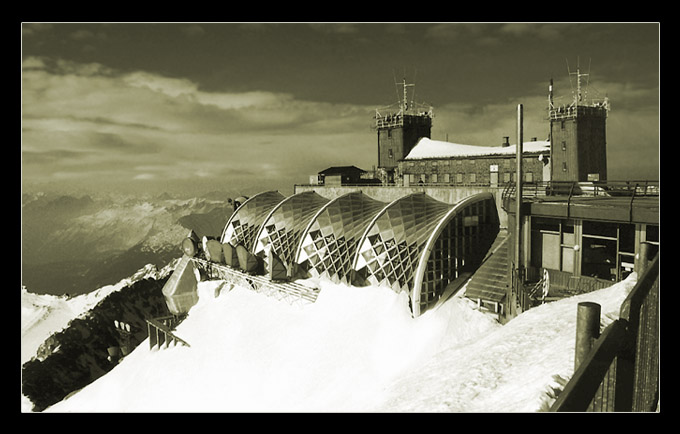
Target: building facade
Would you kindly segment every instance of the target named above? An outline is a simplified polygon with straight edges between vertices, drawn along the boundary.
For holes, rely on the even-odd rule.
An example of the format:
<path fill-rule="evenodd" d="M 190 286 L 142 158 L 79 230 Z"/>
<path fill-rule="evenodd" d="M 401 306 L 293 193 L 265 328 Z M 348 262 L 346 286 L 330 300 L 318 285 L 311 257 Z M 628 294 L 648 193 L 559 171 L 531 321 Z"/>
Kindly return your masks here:
<path fill-rule="evenodd" d="M 423 138 L 405 158 L 399 162 L 396 178 L 398 183 L 407 186 L 424 184 L 433 185 L 474 186 L 490 186 L 494 187 L 515 182 L 516 172 L 516 148 L 506 141 L 499 147 L 461 145 L 447 142 L 435 141 Z M 550 143 L 546 141 L 533 141 L 523 144 L 523 182 L 528 183 L 538 183 L 550 180 Z"/>
<path fill-rule="evenodd" d="M 578 79 L 577 90 L 572 103 L 568 106 L 555 106 L 553 99 L 553 85 L 551 80 L 549 91 L 549 106 L 548 111 L 552 149 L 552 181 L 574 181 L 578 182 L 607 180 L 606 125 L 609 103 L 607 97 L 602 101 L 587 102 L 581 90 L 580 78 L 585 75 L 577 71 Z"/>
<path fill-rule="evenodd" d="M 407 156 L 422 137 L 430 138 L 433 115 L 432 107 L 426 107 L 422 104 L 418 104 L 408 98 L 407 88 L 415 85 L 407 84 L 404 79 L 403 85 L 403 97 L 396 107 L 389 107 L 381 109 L 376 109 L 374 127 L 377 131 L 378 147 L 378 177 L 383 183 L 390 184 L 395 183 L 395 172 L 401 159 Z"/>

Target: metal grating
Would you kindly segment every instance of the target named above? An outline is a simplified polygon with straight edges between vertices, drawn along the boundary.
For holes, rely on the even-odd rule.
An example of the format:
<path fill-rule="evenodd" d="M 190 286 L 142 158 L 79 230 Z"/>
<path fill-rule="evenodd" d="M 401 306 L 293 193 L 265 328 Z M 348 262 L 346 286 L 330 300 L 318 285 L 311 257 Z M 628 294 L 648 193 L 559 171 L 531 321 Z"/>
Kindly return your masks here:
<path fill-rule="evenodd" d="M 351 283 L 351 267 L 359 239 L 373 218 L 387 204 L 373 199 L 360 192 L 353 192 L 337 198 L 331 201 L 319 211 L 303 234 L 301 244 L 295 261 L 311 276 L 316 277 L 323 276 L 335 282 Z"/>
<path fill-rule="evenodd" d="M 241 244 L 249 251 L 253 248 L 255 237 L 269 211 L 282 201 L 285 197 L 277 191 L 271 191 L 258 194 L 245 201 L 231 216 L 225 227 L 221 242 L 224 243 L 229 243 L 234 246 Z"/>

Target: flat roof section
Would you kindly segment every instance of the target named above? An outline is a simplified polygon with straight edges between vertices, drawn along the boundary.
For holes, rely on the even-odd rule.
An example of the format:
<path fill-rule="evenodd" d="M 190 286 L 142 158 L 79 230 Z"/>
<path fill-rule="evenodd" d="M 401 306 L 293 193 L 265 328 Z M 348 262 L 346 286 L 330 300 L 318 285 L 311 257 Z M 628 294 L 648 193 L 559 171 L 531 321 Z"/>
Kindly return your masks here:
<path fill-rule="evenodd" d="M 533 216 L 557 217 L 630 223 L 659 224 L 659 196 L 570 196 L 539 196 L 537 197 L 523 198 L 523 211 Z M 515 197 L 509 197 L 507 202 L 506 211 L 511 214 L 515 214 Z"/>

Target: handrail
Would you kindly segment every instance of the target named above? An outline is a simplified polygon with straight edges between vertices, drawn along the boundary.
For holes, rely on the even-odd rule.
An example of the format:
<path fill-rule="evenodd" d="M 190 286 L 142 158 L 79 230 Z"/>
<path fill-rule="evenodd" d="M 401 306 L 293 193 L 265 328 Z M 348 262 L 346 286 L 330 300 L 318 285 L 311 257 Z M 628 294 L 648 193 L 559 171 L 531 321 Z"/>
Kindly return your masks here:
<path fill-rule="evenodd" d="M 586 411 L 599 387 L 618 351 L 620 346 L 626 335 L 627 321 L 619 319 L 606 328 L 591 350 L 576 371 L 551 408 L 551 412 L 582 412 Z"/>
<path fill-rule="evenodd" d="M 318 290 L 295 282 L 281 282 L 273 281 L 264 276 L 254 275 L 248 274 L 230 267 L 224 264 L 220 264 L 208 261 L 204 259 L 194 257 L 192 260 L 197 264 L 212 273 L 215 271 L 222 277 L 230 277 L 232 280 L 241 281 L 245 280 L 249 285 L 258 289 L 262 288 L 274 290 L 282 294 L 294 296 L 306 301 L 315 302 L 318 295 Z"/>
<path fill-rule="evenodd" d="M 568 195 L 573 188 L 573 194 L 579 196 L 628 196 L 635 193 L 636 197 L 645 196 L 659 196 L 660 183 L 656 180 L 623 180 L 619 181 L 541 181 L 523 182 L 523 197 L 551 196 Z M 487 182 L 467 182 L 459 183 L 451 182 L 441 182 L 415 183 L 407 186 L 402 183 L 357 183 L 332 185 L 328 184 L 294 184 L 294 187 L 354 187 L 358 188 L 375 187 L 411 188 L 422 187 L 427 188 L 476 187 L 490 187 L 504 190 L 514 186 L 515 182 L 501 182 L 494 184 Z"/>
<path fill-rule="evenodd" d="M 614 375 L 614 402 L 607 405 L 607 410 L 622 411 L 650 411 L 658 401 L 658 289 L 659 255 L 657 254 L 651 264 L 641 275 L 637 283 L 622 304 L 618 319 L 608 326 L 590 351 L 550 409 L 556 412 L 587 411 L 597 391 L 609 375 Z M 609 373 L 613 362 L 615 362 L 614 374 Z"/>
<path fill-rule="evenodd" d="M 156 345 L 161 346 L 166 340 L 169 344 L 173 339 L 176 341 L 190 348 L 190 346 L 187 342 L 173 334 L 171 330 L 164 324 L 160 322 L 155 319 L 146 319 L 148 329 L 150 349 L 152 349 Z M 151 332 L 151 327 L 156 328 L 156 335 L 154 336 Z M 159 331 L 163 332 L 165 336 L 158 334 L 158 330 Z M 160 337 L 163 336 L 163 339 Z"/>

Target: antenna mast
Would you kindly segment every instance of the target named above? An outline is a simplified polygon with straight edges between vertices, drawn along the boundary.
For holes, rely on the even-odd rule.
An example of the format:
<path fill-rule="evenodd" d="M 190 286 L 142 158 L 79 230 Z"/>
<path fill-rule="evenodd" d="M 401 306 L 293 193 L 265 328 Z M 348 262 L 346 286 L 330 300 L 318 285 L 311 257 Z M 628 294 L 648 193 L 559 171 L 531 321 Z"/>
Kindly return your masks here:
<path fill-rule="evenodd" d="M 398 86 L 400 84 L 403 86 L 403 98 L 401 102 L 400 107 L 403 113 L 405 114 L 409 109 L 407 90 L 408 87 L 415 87 L 415 84 L 408 84 L 406 83 L 406 79 L 404 76 L 402 83 L 394 83 Z"/>
<path fill-rule="evenodd" d="M 584 96 L 581 89 L 581 77 L 589 77 L 589 73 L 584 74 L 580 73 L 580 63 L 577 59 L 577 68 L 576 73 L 572 73 L 568 71 L 570 75 L 576 75 L 577 79 L 577 92 L 575 96 L 575 105 L 581 102 L 584 102 Z M 587 92 L 587 83 L 586 85 L 586 94 Z"/>

